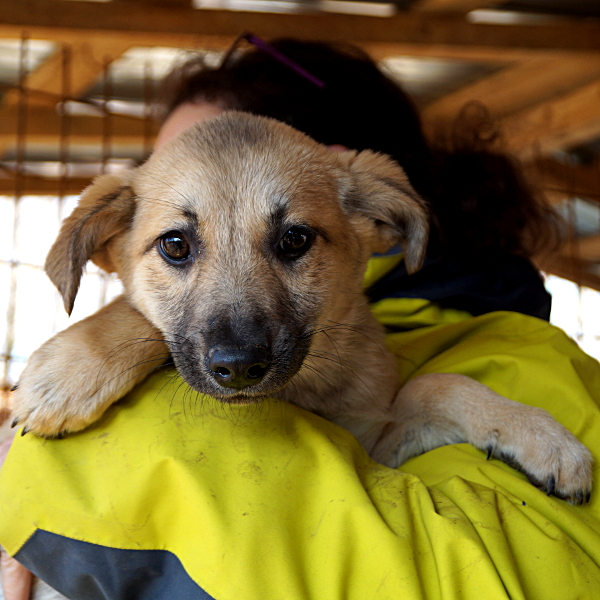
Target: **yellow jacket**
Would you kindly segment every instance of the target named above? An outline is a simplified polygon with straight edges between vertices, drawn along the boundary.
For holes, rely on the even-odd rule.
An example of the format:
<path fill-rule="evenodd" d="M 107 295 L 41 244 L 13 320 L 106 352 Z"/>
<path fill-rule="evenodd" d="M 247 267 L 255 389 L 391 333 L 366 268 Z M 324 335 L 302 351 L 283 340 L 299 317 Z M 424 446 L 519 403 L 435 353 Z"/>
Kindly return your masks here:
<path fill-rule="evenodd" d="M 249 407 L 224 406 L 187 388 L 172 370 L 155 375 L 107 412 L 101 421 L 84 432 L 58 440 L 18 437 L 0 474 L 0 544 L 69 598 L 96 599 L 336 600 L 499 599 L 560 600 L 600 598 L 600 494 L 593 492 L 591 504 L 577 508 L 537 490 L 520 473 L 465 444 L 442 447 L 413 459 L 396 471 L 374 463 L 349 433 L 311 413 L 276 400 Z M 455 372 L 469 375 L 511 399 L 547 409 L 600 458 L 600 366 L 561 331 L 539 319 L 512 312 L 493 312 L 476 317 L 417 298 L 380 300 L 372 309 L 381 322 L 400 331 L 387 336 L 404 379 L 428 372 Z M 373 260 L 366 282 L 379 278 L 393 259 Z"/>

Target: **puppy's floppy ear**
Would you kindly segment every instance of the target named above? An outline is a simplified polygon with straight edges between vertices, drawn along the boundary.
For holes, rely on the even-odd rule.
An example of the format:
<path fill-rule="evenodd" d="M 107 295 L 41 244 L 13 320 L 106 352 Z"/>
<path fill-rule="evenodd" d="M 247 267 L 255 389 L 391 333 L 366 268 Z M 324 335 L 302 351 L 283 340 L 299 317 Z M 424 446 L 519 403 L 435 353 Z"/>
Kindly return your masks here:
<path fill-rule="evenodd" d="M 84 267 L 93 254 L 99 253 L 99 265 L 109 271 L 115 270 L 106 252 L 101 252 L 108 241 L 119 233 L 125 231 L 131 222 L 135 211 L 134 192 L 129 185 L 134 170 L 128 170 L 113 174 L 100 175 L 83 193 L 78 205 L 70 216 L 63 223 L 58 236 L 50 250 L 45 263 L 45 271 L 61 294 L 67 313 L 71 313 Z"/>
<path fill-rule="evenodd" d="M 374 220 L 377 230 L 377 240 L 373 250 L 377 252 L 385 252 L 398 242 L 402 243 L 407 271 L 412 273 L 419 269 L 424 259 L 429 231 L 429 211 L 426 203 L 411 186 L 406 175 L 397 163 L 387 156 L 366 150 L 359 153 L 349 151 L 338 154 L 338 161 L 348 169 L 350 177 L 349 184 L 342 187 L 342 202 L 345 209 L 349 212 L 359 213 Z"/>

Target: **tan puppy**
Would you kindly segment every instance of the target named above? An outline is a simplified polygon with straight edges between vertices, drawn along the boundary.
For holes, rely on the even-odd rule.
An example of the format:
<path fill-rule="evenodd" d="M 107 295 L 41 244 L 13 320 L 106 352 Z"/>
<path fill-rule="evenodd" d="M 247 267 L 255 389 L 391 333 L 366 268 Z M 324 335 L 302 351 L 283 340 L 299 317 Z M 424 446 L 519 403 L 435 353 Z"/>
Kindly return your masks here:
<path fill-rule="evenodd" d="M 373 318 L 360 285 L 369 256 L 402 242 L 408 271 L 415 271 L 422 262 L 427 236 L 427 209 L 395 162 L 369 151 L 334 153 L 286 125 L 267 119 L 233 112 L 196 126 L 165 145 L 141 168 L 99 178 L 83 195 L 78 207 L 66 221 L 47 259 L 47 272 L 62 294 L 68 312 L 73 306 L 83 268 L 89 258 L 108 271 L 116 271 L 124 282 L 125 296 L 53 338 L 32 356 L 15 396 L 15 420 L 31 431 L 47 437 L 81 429 L 99 418 L 106 409 L 170 355 L 181 375 L 192 388 L 229 403 L 250 403 L 272 395 L 315 412 L 350 430 L 375 460 L 395 468 L 410 457 L 447 443 L 467 442 L 522 469 L 537 486 L 579 504 L 589 497 L 592 459 L 587 449 L 546 412 L 508 400 L 468 377 L 449 374 L 426 375 L 413 379 L 399 391 L 395 357 L 384 348 L 383 330 Z"/>

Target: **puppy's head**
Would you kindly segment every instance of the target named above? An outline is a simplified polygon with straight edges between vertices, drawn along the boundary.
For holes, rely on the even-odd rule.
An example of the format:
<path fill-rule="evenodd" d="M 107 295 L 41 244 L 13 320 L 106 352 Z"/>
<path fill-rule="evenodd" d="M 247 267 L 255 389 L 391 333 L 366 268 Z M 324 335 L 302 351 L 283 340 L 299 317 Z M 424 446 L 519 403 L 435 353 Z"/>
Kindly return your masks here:
<path fill-rule="evenodd" d="M 62 294 L 68 311 L 72 308 L 84 264 L 90 258 L 107 271 L 118 271 L 130 301 L 163 333 L 180 373 L 193 388 L 231 402 L 245 402 L 277 392 L 299 371 L 311 343 L 311 332 L 330 321 L 353 324 L 366 307 L 360 284 L 368 257 L 401 241 L 408 270 L 415 271 L 421 264 L 427 240 L 427 210 L 402 171 L 392 160 L 369 151 L 334 153 L 295 130 L 273 120 L 233 112 L 198 125 L 164 146 L 142 168 L 100 178 L 86 190 L 77 209 L 66 221 L 48 257 L 46 270 Z"/>

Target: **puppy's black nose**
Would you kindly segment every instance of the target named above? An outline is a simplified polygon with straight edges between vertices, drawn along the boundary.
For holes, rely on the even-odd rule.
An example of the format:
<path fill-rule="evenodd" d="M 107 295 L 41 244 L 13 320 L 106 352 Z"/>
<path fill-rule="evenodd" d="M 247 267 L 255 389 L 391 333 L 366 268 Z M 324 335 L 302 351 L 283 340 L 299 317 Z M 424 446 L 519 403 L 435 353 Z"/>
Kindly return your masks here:
<path fill-rule="evenodd" d="M 255 346 L 233 347 L 215 347 L 210 350 L 207 359 L 207 365 L 213 377 L 220 386 L 241 389 L 258 384 L 264 377 L 268 370 L 270 362 L 268 347 L 260 345 Z"/>

